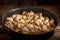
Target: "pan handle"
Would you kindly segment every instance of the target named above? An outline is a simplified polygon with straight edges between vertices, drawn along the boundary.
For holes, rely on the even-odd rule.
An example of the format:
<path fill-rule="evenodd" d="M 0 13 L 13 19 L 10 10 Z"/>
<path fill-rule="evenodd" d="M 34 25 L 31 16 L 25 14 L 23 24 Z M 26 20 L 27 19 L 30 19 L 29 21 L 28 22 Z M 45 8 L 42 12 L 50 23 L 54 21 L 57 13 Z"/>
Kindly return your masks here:
<path fill-rule="evenodd" d="M 1 27 L 2 23 L 2 17 L 0 17 L 0 34 L 5 32 L 6 31 L 2 25 Z"/>
<path fill-rule="evenodd" d="M 6 31 L 1 25 L 0 28 L 0 34 L 7 32 Z"/>

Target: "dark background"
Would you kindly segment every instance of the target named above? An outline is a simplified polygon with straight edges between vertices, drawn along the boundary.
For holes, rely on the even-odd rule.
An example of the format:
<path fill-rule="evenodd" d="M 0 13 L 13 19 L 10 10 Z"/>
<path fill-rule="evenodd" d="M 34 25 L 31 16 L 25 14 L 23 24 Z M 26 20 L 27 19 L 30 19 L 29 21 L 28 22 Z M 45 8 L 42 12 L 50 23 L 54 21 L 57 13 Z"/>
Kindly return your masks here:
<path fill-rule="evenodd" d="M 29 3 L 34 5 L 35 4 L 59 4 L 60 2 L 60 0 L 0 0 L 0 5 L 10 5 L 14 4 L 19 5 L 20 3 L 20 5 L 24 4 L 28 4 Z"/>

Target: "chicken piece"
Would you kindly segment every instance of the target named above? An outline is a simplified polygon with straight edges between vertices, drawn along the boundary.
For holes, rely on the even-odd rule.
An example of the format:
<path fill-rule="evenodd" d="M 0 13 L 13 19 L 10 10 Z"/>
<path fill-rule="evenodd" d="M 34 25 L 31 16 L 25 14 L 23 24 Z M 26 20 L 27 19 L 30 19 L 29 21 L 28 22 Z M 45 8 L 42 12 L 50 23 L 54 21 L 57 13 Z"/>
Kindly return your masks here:
<path fill-rule="evenodd" d="M 28 13 L 25 11 L 23 11 L 22 15 L 26 15 Z"/>
<path fill-rule="evenodd" d="M 28 16 L 27 18 L 30 22 L 33 18 L 33 16 Z"/>
<path fill-rule="evenodd" d="M 21 28 L 17 28 L 13 31 L 18 32 L 22 31 L 19 29 Z"/>
<path fill-rule="evenodd" d="M 9 21 L 9 23 L 12 30 L 13 28 L 13 23 Z"/>
<path fill-rule="evenodd" d="M 17 25 L 18 22 L 14 21 L 13 22 L 12 21 L 13 25 Z"/>
<path fill-rule="evenodd" d="M 30 22 L 30 20 L 25 20 L 26 23 Z"/>
<path fill-rule="evenodd" d="M 21 20 L 22 18 L 22 16 L 18 14 L 17 15 L 15 19 L 17 21 Z"/>
<path fill-rule="evenodd" d="M 29 23 L 33 23 L 34 25 L 34 20 L 30 20 L 32 21 Z"/>
<path fill-rule="evenodd" d="M 31 33 L 35 32 L 34 29 L 34 25 L 32 24 L 27 24 L 27 28 L 29 29 Z"/>
<path fill-rule="evenodd" d="M 19 20 L 20 23 L 26 23 L 25 20 L 21 19 L 23 20 Z"/>
<path fill-rule="evenodd" d="M 44 20 L 44 24 L 47 24 L 49 21 L 49 19 L 45 19 L 47 20 Z"/>
<path fill-rule="evenodd" d="M 16 19 L 16 14 L 12 15 L 13 20 L 15 17 Z"/>
<path fill-rule="evenodd" d="M 50 23 L 48 21 L 45 25 L 49 27 L 50 27 Z"/>
<path fill-rule="evenodd" d="M 54 20 L 52 18 L 50 21 L 50 25 L 54 25 Z"/>
<path fill-rule="evenodd" d="M 35 22 L 36 25 L 40 25 L 39 21 L 37 19 Z"/>
<path fill-rule="evenodd" d="M 6 27 L 11 28 L 9 23 L 7 21 L 5 24 Z"/>
<path fill-rule="evenodd" d="M 42 13 L 39 13 L 39 16 L 42 17 Z"/>
<path fill-rule="evenodd" d="M 44 21 L 44 17 L 40 17 L 40 20 Z"/>
<path fill-rule="evenodd" d="M 13 26 L 12 22 L 8 21 L 9 22 L 6 22 L 5 26 L 12 29 L 13 31 Z"/>
<path fill-rule="evenodd" d="M 30 23 L 26 25 L 29 29 L 33 29 L 34 28 L 33 24 L 30 24 Z"/>
<path fill-rule="evenodd" d="M 23 27 L 22 29 L 22 33 L 25 34 L 29 34 L 30 31 L 29 30 L 27 27 Z"/>
<path fill-rule="evenodd" d="M 18 28 L 20 28 L 20 29 L 24 27 L 26 25 L 22 23 L 18 23 L 17 26 L 18 24 Z"/>
<path fill-rule="evenodd" d="M 25 15 L 27 15 L 27 18 L 31 20 L 33 17 L 34 13 L 33 12 L 29 12 Z"/>
<path fill-rule="evenodd" d="M 13 18 L 9 17 L 7 17 L 7 21 L 8 21 L 12 22 L 13 20 Z"/>
<path fill-rule="evenodd" d="M 36 31 L 40 30 L 40 32 L 42 28 L 40 26 L 34 25 L 35 30 L 38 30 Z"/>
<path fill-rule="evenodd" d="M 47 26 L 45 25 L 43 25 L 43 30 L 44 32 L 48 32 L 49 30 Z"/>
<path fill-rule="evenodd" d="M 32 11 L 30 11 L 31 15 L 34 15 L 34 12 Z"/>
<path fill-rule="evenodd" d="M 31 16 L 35 14 L 34 13 L 33 11 L 29 11 L 31 12 L 27 12 L 29 13 L 27 14 Z"/>
<path fill-rule="evenodd" d="M 39 17 L 37 14 L 34 18 L 34 20 L 38 19 Z"/>
<path fill-rule="evenodd" d="M 38 20 L 41 24 L 43 21 L 41 19 L 37 19 L 37 22 Z"/>
<path fill-rule="evenodd" d="M 23 15 L 22 17 L 25 21 L 27 19 L 26 15 Z"/>
<path fill-rule="evenodd" d="M 39 24 L 43 25 L 43 23 L 41 19 L 38 19 L 34 22 L 38 25 L 41 25 Z"/>

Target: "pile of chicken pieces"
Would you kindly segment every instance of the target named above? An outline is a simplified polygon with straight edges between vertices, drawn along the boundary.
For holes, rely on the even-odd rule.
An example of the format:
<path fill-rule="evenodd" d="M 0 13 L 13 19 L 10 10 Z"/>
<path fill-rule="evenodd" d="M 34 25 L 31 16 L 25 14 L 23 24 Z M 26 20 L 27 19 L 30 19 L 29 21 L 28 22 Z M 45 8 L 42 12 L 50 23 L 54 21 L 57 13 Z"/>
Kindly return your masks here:
<path fill-rule="evenodd" d="M 51 17 L 51 19 L 47 17 L 42 15 L 42 13 L 35 13 L 32 11 L 29 12 L 23 11 L 22 14 L 16 13 L 18 14 L 14 14 L 9 17 L 7 17 L 5 22 L 5 26 L 16 32 L 22 33 L 25 34 L 40 34 L 41 33 L 50 31 L 52 29 L 51 25 L 52 27 L 54 25 L 54 21 Z"/>

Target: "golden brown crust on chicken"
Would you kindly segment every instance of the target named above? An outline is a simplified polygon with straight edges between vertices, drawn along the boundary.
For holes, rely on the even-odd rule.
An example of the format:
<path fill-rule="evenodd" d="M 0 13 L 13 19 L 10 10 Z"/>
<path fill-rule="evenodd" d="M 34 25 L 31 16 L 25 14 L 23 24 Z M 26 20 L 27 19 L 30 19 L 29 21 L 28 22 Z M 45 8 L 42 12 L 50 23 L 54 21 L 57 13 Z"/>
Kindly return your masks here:
<path fill-rule="evenodd" d="M 15 32 L 19 32 L 25 34 L 39 34 L 43 32 L 46 32 L 51 30 L 51 28 L 54 28 L 50 26 L 53 25 L 54 25 L 54 21 L 51 17 L 51 19 L 47 17 L 45 17 L 41 14 L 43 13 L 35 13 L 31 11 L 29 12 L 24 11 L 22 14 L 15 14 L 10 16 L 12 17 L 7 17 L 6 19 L 5 26 L 15 31 Z"/>

